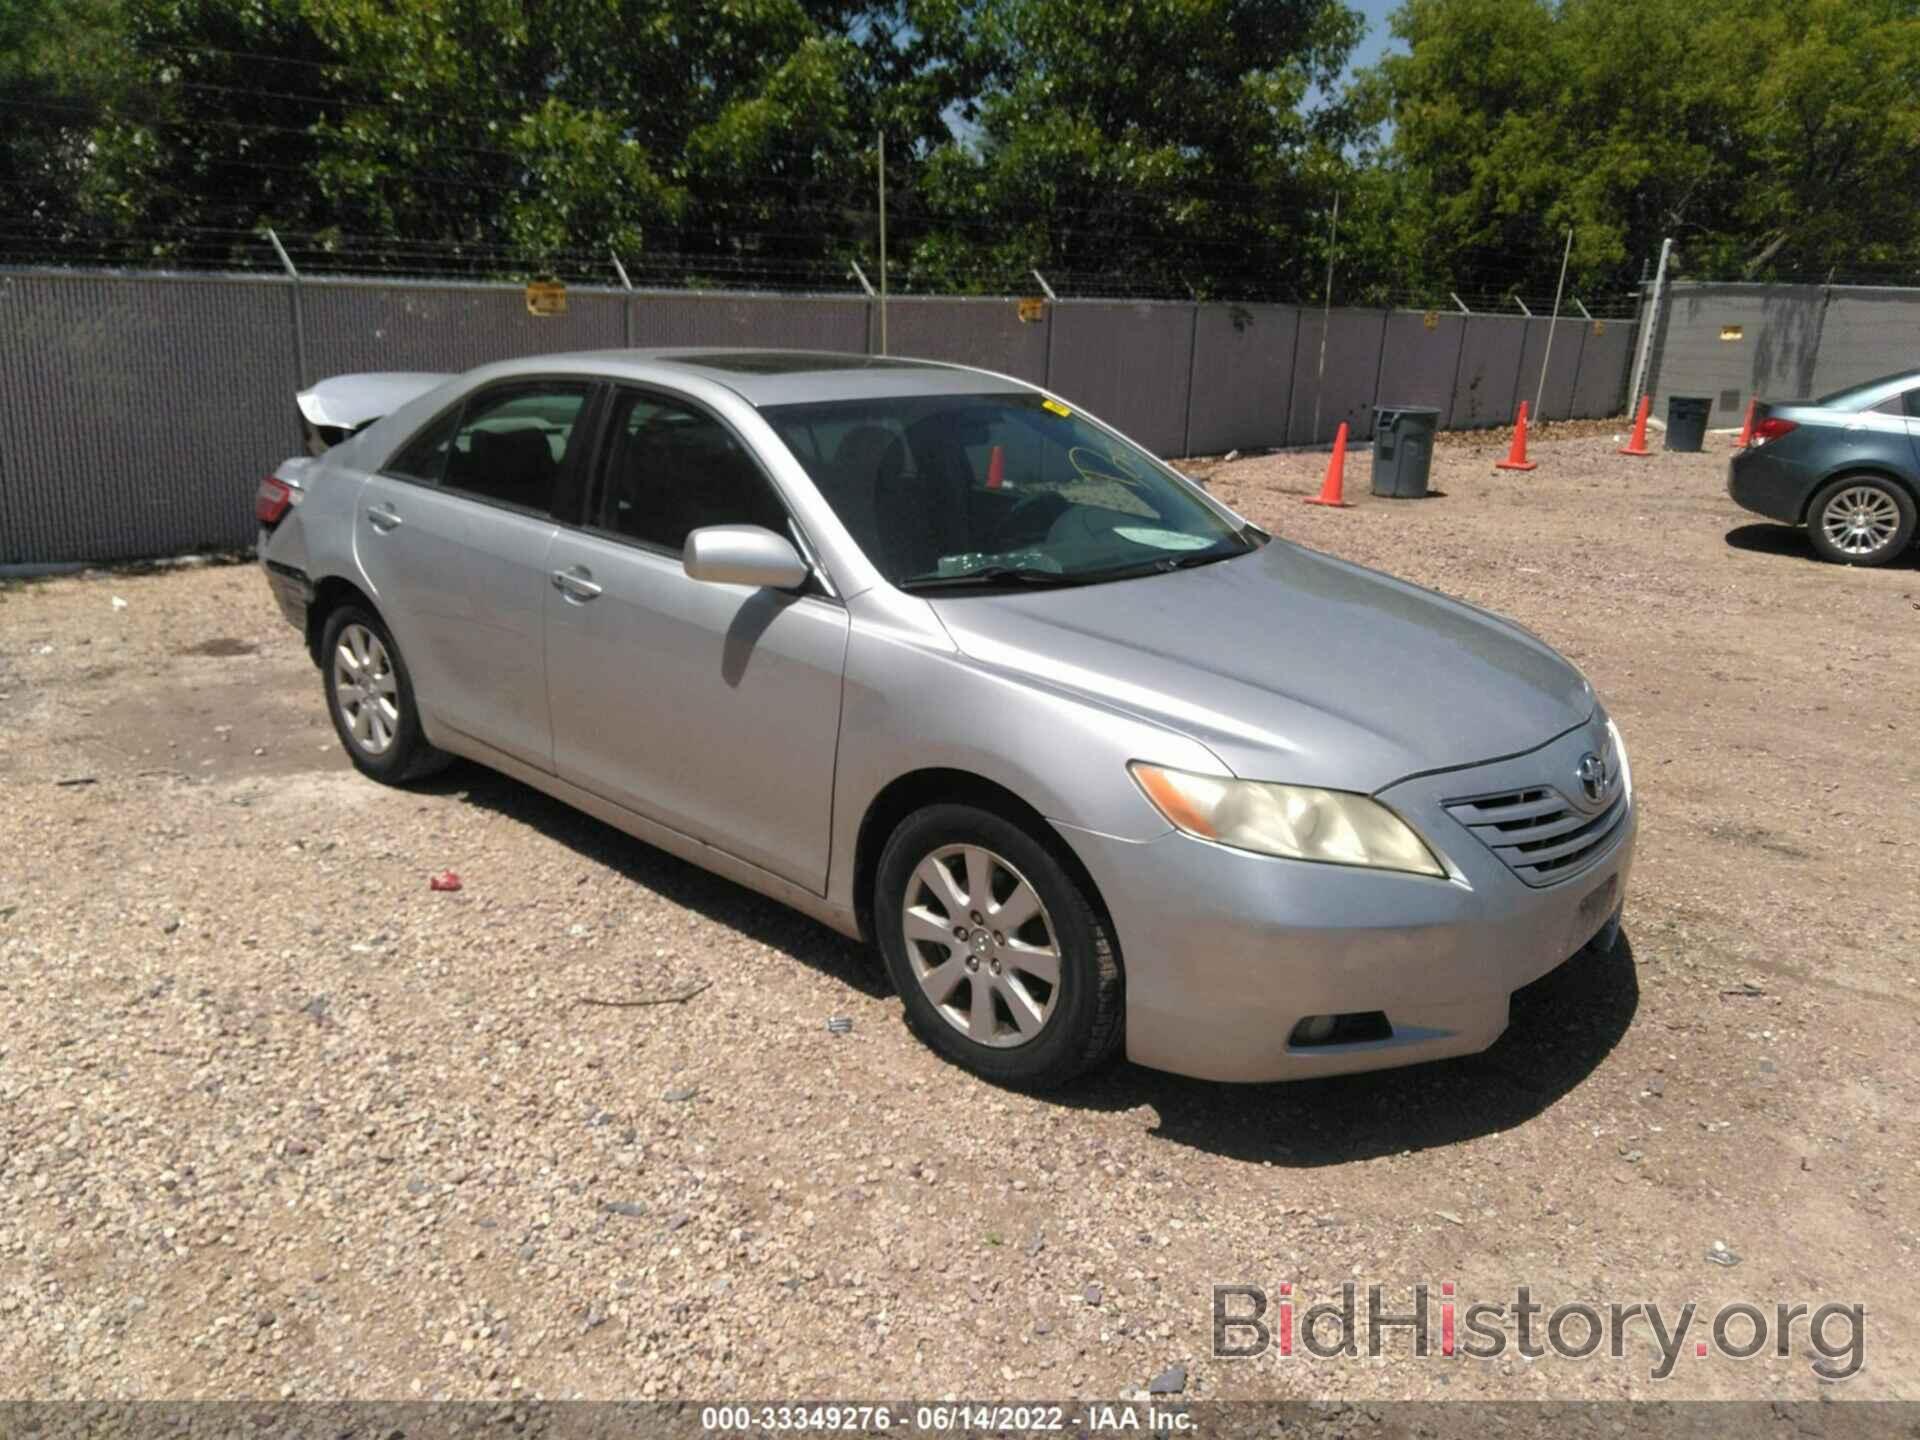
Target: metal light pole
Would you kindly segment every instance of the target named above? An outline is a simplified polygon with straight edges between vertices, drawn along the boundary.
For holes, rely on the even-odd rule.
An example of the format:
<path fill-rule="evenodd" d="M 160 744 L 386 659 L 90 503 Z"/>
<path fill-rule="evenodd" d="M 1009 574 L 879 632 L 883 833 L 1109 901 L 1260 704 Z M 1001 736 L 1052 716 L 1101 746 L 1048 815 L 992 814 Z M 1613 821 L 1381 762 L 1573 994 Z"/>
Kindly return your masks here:
<path fill-rule="evenodd" d="M 1317 441 L 1320 422 L 1328 332 L 1330 327 L 1331 290 L 1334 266 L 1334 248 L 1337 242 L 1337 226 L 1340 197 L 1336 191 L 1331 220 L 1322 330 L 1319 350 L 1313 430 L 1313 440 Z"/>
<path fill-rule="evenodd" d="M 888 355 L 887 309 L 888 273 L 886 230 L 886 188 L 884 132 L 878 132 L 879 264 L 879 354 Z"/>
<path fill-rule="evenodd" d="M 1663 241 L 1651 299 L 1644 313 L 1628 401 L 1630 411 L 1637 405 L 1645 379 L 1654 331 L 1657 327 L 1672 241 L 1668 236 Z"/>
<path fill-rule="evenodd" d="M 1541 407 L 1550 356 L 1570 255 L 1574 232 L 1570 226 L 1568 235 L 1547 338 L 1533 412 L 1533 417 L 1536 423 L 1543 419 Z"/>

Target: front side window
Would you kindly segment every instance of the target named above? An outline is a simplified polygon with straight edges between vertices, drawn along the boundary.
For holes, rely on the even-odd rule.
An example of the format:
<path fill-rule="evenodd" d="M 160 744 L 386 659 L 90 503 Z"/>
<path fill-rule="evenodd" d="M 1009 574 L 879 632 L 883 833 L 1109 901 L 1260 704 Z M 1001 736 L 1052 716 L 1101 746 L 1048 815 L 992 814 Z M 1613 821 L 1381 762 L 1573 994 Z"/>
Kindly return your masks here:
<path fill-rule="evenodd" d="M 604 530 L 678 552 L 691 531 L 707 525 L 754 524 L 786 534 L 787 511 L 743 445 L 718 420 L 696 409 L 637 392 L 625 392 L 615 401 L 596 507 L 596 523 Z"/>
<path fill-rule="evenodd" d="M 546 381 L 487 390 L 467 402 L 444 458 L 441 482 L 445 487 L 488 500 L 544 514 L 549 510 L 560 470 L 590 388 L 584 383 Z"/>
<path fill-rule="evenodd" d="M 1256 544 L 1148 454 L 1083 419 L 1059 402 L 1029 394 L 972 396 L 923 396 L 772 407 L 763 412 L 877 568 L 894 584 L 910 590 L 1006 584 L 1084 583 L 1152 573 L 1244 554 Z"/>

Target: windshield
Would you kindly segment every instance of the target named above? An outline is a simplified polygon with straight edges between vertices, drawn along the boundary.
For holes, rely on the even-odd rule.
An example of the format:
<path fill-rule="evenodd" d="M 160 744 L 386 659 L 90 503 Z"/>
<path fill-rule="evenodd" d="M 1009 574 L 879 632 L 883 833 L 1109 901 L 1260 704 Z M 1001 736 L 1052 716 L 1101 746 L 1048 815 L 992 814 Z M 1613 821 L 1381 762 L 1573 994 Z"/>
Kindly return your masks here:
<path fill-rule="evenodd" d="M 1050 399 L 1029 393 L 972 396 L 934 395 L 770 407 L 762 411 L 877 568 L 901 589 L 985 588 L 997 584 L 1091 583 L 1229 558 L 1252 549 L 1254 542 L 1151 457 Z"/>

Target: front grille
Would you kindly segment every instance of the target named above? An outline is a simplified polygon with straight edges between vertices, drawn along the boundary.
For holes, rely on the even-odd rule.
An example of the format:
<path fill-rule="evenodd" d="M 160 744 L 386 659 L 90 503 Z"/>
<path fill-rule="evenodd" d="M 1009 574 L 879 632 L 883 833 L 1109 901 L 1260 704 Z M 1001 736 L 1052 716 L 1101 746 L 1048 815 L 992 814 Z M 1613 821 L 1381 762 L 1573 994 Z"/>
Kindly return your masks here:
<path fill-rule="evenodd" d="M 1525 883 L 1539 888 L 1569 878 L 1597 858 L 1606 841 L 1627 814 L 1628 799 L 1616 776 L 1610 801 L 1598 813 L 1580 809 L 1551 787 L 1542 786 L 1444 803 L 1446 811 L 1492 849 Z"/>

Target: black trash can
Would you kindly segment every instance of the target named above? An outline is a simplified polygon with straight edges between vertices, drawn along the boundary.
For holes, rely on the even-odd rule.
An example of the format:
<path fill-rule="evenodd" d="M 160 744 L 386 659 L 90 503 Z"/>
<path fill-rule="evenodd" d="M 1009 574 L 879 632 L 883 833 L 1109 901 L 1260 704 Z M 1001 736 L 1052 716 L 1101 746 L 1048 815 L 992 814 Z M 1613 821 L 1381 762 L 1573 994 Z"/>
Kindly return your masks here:
<path fill-rule="evenodd" d="M 1392 498 L 1417 498 L 1427 496 L 1434 435 L 1440 411 L 1434 407 L 1376 406 L 1371 489 L 1374 496 Z"/>
<path fill-rule="evenodd" d="M 1669 451 L 1698 452 L 1702 450 L 1711 407 L 1711 398 L 1670 395 L 1664 448 Z"/>

